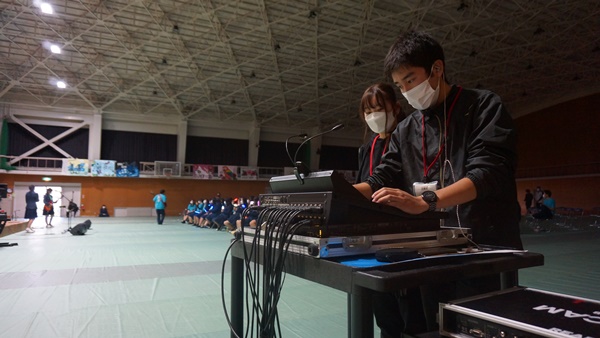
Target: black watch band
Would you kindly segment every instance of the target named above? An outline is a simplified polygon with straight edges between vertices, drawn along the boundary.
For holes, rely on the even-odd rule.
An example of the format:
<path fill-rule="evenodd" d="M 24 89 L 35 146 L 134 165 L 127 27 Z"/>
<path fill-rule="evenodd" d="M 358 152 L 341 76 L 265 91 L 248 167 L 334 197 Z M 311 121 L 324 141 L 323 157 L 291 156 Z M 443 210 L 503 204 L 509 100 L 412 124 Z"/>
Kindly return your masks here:
<path fill-rule="evenodd" d="M 425 202 L 429 203 L 429 207 L 428 211 L 434 211 L 437 209 L 437 205 L 438 197 L 434 191 L 425 191 L 421 196 Z"/>

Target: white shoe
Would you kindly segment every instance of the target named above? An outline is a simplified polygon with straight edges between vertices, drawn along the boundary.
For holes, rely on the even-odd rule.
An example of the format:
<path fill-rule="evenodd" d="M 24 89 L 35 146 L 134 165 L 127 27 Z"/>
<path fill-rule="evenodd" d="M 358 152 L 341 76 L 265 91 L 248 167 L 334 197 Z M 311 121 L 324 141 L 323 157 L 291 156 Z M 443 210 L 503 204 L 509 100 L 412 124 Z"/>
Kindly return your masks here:
<path fill-rule="evenodd" d="M 26 227 L 26 232 L 29 233 L 34 233 L 35 232 L 32 228 L 28 227 L 27 229 Z"/>

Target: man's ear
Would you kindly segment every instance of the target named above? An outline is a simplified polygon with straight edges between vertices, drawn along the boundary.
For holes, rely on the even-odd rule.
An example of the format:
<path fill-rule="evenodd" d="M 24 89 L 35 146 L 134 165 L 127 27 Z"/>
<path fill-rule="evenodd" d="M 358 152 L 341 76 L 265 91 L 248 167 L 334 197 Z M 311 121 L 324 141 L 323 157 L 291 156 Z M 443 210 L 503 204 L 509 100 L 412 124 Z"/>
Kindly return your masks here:
<path fill-rule="evenodd" d="M 436 60 L 433 65 L 433 70 L 436 76 L 441 76 L 441 73 L 442 75 L 444 70 L 443 67 L 443 62 L 440 60 Z"/>
<path fill-rule="evenodd" d="M 394 109 L 395 115 L 397 118 L 402 114 L 402 107 L 400 101 L 396 101 L 394 105 Z"/>

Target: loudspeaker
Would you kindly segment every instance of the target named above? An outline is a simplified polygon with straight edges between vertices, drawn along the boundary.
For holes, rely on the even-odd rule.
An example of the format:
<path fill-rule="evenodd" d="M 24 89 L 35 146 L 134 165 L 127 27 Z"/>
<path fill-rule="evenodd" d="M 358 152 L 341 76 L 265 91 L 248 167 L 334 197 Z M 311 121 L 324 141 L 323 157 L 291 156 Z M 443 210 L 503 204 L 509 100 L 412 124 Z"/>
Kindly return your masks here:
<path fill-rule="evenodd" d="M 7 198 L 7 194 L 8 186 L 6 183 L 0 183 L 0 198 Z"/>
<path fill-rule="evenodd" d="M 85 222 L 77 224 L 77 225 L 67 230 L 68 231 L 73 235 L 85 235 L 88 229 L 89 230 L 91 226 L 91 222 L 90 220 L 86 220 Z"/>

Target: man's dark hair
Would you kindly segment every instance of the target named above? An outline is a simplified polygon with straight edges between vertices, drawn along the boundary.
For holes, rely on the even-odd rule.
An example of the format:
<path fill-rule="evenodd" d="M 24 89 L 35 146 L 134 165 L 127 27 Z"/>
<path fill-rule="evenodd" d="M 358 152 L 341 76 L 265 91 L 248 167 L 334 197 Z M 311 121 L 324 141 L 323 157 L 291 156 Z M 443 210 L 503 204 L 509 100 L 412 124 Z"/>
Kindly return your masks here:
<path fill-rule="evenodd" d="M 30 185 L 29 188 L 30 191 L 34 191 L 35 187 L 34 185 Z"/>
<path fill-rule="evenodd" d="M 423 67 L 429 75 L 431 71 L 431 67 L 436 60 L 441 60 L 445 65 L 445 59 L 443 49 L 439 43 L 430 35 L 424 32 L 410 31 L 399 36 L 389 50 L 384 61 L 384 72 L 387 77 L 391 77 L 391 73 L 401 67 Z"/>
<path fill-rule="evenodd" d="M 159 193 L 162 194 L 166 193 L 165 192 L 164 188 L 163 190 L 162 188 Z"/>

